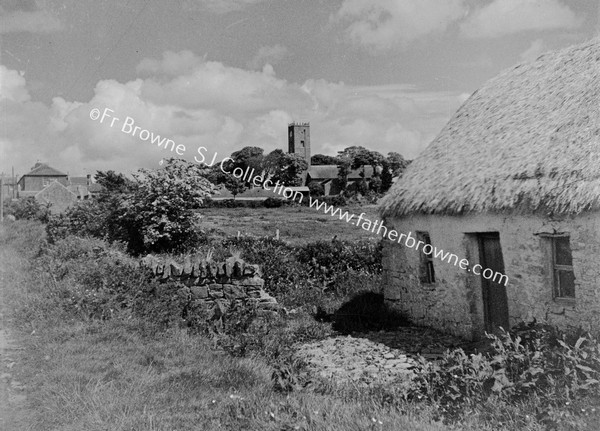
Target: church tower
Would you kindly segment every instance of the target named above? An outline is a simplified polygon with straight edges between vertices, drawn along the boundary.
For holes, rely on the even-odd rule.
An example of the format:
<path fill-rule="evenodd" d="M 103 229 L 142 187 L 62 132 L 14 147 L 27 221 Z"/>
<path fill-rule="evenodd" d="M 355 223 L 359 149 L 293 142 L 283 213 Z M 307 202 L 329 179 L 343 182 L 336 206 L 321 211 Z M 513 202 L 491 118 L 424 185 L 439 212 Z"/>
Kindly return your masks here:
<path fill-rule="evenodd" d="M 297 123 L 296 122 L 288 124 L 288 153 L 294 153 L 303 157 L 310 167 L 311 152 L 310 147 L 310 126 L 308 122 L 304 123 Z"/>

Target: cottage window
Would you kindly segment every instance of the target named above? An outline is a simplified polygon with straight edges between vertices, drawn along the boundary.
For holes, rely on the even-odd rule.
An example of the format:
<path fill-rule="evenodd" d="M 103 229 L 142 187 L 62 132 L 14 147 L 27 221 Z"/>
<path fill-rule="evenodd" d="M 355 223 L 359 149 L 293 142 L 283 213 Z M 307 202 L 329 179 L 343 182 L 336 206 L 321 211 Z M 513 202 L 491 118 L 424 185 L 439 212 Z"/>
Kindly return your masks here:
<path fill-rule="evenodd" d="M 553 294 L 554 298 L 575 298 L 575 288 L 572 255 L 570 245 L 570 237 L 565 235 L 559 236 L 548 236 L 551 243 L 553 282 Z"/>
<path fill-rule="evenodd" d="M 423 243 L 423 244 L 419 251 L 420 255 L 420 262 L 419 275 L 421 283 L 428 284 L 435 283 L 435 275 L 433 259 L 433 249 L 431 245 L 431 240 L 430 236 L 428 232 L 417 232 L 417 240 Z M 423 252 L 424 248 L 427 244 L 429 247 L 425 248 L 425 251 L 429 253 L 427 254 Z M 431 248 L 431 252 L 429 251 Z"/>

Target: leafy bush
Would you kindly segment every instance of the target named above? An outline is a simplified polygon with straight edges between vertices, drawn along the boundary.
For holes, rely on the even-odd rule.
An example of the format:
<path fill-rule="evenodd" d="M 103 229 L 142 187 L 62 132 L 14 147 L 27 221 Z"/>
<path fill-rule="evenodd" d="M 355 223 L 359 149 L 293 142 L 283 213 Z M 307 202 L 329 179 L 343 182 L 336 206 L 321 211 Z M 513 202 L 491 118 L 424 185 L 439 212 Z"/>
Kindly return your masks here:
<path fill-rule="evenodd" d="M 66 310 L 83 318 L 106 319 L 125 309 L 131 309 L 142 286 L 148 281 L 146 272 L 139 268 L 136 262 L 124 253 L 124 249 L 119 250 L 115 245 L 110 245 L 105 241 L 98 239 L 69 236 L 64 239 L 58 239 L 52 246 L 48 247 L 45 254 L 40 258 L 39 263 L 46 273 L 55 293 L 59 295 Z"/>
<path fill-rule="evenodd" d="M 447 352 L 441 362 L 431 362 L 421 359 L 412 387 L 408 393 L 411 398 L 424 399 L 438 403 L 449 416 L 458 415 L 467 406 L 474 407 L 489 400 L 513 404 L 522 403 L 533 397 L 538 400 L 538 414 L 542 420 L 550 410 L 567 405 L 585 395 L 600 396 L 600 343 L 589 336 L 568 340 L 567 336 L 557 330 L 539 325 L 534 325 L 495 335 L 487 335 L 492 341 L 490 353 L 467 356 L 462 349 Z"/>
<path fill-rule="evenodd" d="M 217 200 L 206 198 L 204 206 L 214 208 L 259 208 L 263 207 L 263 202 L 259 200 L 237 200 L 233 199 Z"/>
<path fill-rule="evenodd" d="M 375 243 L 367 241 L 349 242 L 339 241 L 320 241 L 307 244 L 299 248 L 297 255 L 299 262 L 308 266 L 310 278 L 318 280 L 323 285 L 331 285 L 339 275 L 351 270 L 371 274 L 379 274 L 381 271 L 382 248 L 380 243 Z"/>
<path fill-rule="evenodd" d="M 282 199 L 270 197 L 263 201 L 263 206 L 266 208 L 278 208 L 282 206 L 283 206 L 284 202 Z"/>
<path fill-rule="evenodd" d="M 47 222 L 50 215 L 49 205 L 42 205 L 34 197 L 30 197 L 21 199 L 4 203 L 5 207 L 5 215 L 13 215 L 18 220 L 38 220 L 43 222 Z"/>
<path fill-rule="evenodd" d="M 90 200 L 81 202 L 67 209 L 65 212 L 50 216 L 46 228 L 49 242 L 53 243 L 60 239 L 65 239 L 68 235 L 87 236 L 91 236 L 99 238 L 108 237 L 106 225 L 106 209 L 96 201 Z"/>

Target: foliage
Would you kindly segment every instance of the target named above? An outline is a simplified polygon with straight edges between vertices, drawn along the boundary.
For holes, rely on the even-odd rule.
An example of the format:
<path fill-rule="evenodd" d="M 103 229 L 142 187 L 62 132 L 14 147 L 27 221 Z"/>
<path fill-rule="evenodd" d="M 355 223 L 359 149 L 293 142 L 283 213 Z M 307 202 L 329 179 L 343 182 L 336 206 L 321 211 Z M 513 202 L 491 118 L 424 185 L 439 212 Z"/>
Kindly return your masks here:
<path fill-rule="evenodd" d="M 406 159 L 400 154 L 396 152 L 389 152 L 386 160 L 389 166 L 392 171 L 393 176 L 400 176 L 404 171 L 411 161 Z"/>
<path fill-rule="evenodd" d="M 71 313 L 86 319 L 107 319 L 124 309 L 130 309 L 139 290 L 148 281 L 144 273 L 136 262 L 124 253 L 124 249 L 120 249 L 100 239 L 82 238 L 74 236 L 69 236 L 58 240 L 39 258 L 39 265 L 47 275 L 50 288 L 61 300 L 60 305 Z"/>
<path fill-rule="evenodd" d="M 284 200 L 282 199 L 270 197 L 263 201 L 263 206 L 266 208 L 279 208 L 284 205 Z"/>
<path fill-rule="evenodd" d="M 214 190 L 214 186 L 203 176 L 207 171 L 195 164 L 183 160 L 169 159 L 163 169 L 153 170 L 142 169 L 135 175 L 136 181 L 133 193 L 127 196 L 123 203 L 125 211 L 121 218 L 123 224 L 131 227 L 130 232 L 133 238 L 129 238 L 129 244 L 133 252 L 159 252 L 181 248 L 197 234 L 197 228 L 198 216 L 195 210 L 201 207 L 204 201 Z"/>
<path fill-rule="evenodd" d="M 289 187 L 298 186 L 302 185 L 302 173 L 308 169 L 308 165 L 305 159 L 300 155 L 292 153 L 283 153 L 283 150 L 278 149 L 270 153 L 265 159 L 264 168 L 265 166 L 265 172 L 270 178 L 273 183 L 278 182 Z"/>
<path fill-rule="evenodd" d="M 382 168 L 380 188 L 377 191 L 380 193 L 384 193 L 388 191 L 391 187 L 393 183 L 393 176 L 391 164 L 386 160 L 382 164 Z"/>
<path fill-rule="evenodd" d="M 216 164 L 205 171 L 205 178 L 213 184 L 223 186 L 235 196 L 244 192 L 248 188 L 245 182 L 238 178 L 227 172 L 231 172 L 233 168 L 233 162 L 227 160 L 223 163 L 223 170 L 220 164 Z"/>
<path fill-rule="evenodd" d="M 323 196 L 325 192 L 324 186 L 319 182 L 317 181 L 311 181 L 308 186 L 310 194 L 310 196 L 316 197 Z"/>
<path fill-rule="evenodd" d="M 338 157 L 349 161 L 351 169 L 358 169 L 362 167 L 364 173 L 364 166 L 372 166 L 375 174 L 377 166 L 381 166 L 382 161 L 384 160 L 384 156 L 378 152 L 369 150 L 361 146 L 352 146 L 346 148 L 338 153 Z"/>
<path fill-rule="evenodd" d="M 49 205 L 43 205 L 37 201 L 34 197 L 29 197 L 25 198 L 12 201 L 4 201 L 5 209 L 4 207 L 5 215 L 13 215 L 18 220 L 38 220 L 43 222 L 47 222 L 50 215 Z"/>
<path fill-rule="evenodd" d="M 247 146 L 238 151 L 232 153 L 231 156 L 232 161 L 227 160 L 223 167 L 229 172 L 231 172 L 235 169 L 238 168 L 244 171 L 254 169 L 255 173 L 258 174 L 263 171 L 264 167 L 265 158 L 263 149 L 259 147 L 253 147 Z M 246 187 L 250 187 L 253 178 L 247 178 L 244 183 Z M 226 174 L 231 176 L 231 174 Z"/>
<path fill-rule="evenodd" d="M 317 154 L 316 154 L 311 157 L 311 165 L 317 166 L 318 165 L 337 165 L 339 161 L 337 157 L 327 155 Z"/>
<path fill-rule="evenodd" d="M 79 202 L 62 213 L 50 216 L 48 221 L 46 231 L 49 242 L 53 243 L 60 239 L 66 239 L 69 235 L 90 236 L 100 238 L 109 237 L 106 222 L 108 215 L 104 205 L 102 202 L 90 200 Z"/>
<path fill-rule="evenodd" d="M 103 189 L 101 195 L 108 195 L 116 193 L 129 193 L 133 188 L 134 182 L 121 173 L 117 173 L 111 169 L 107 171 L 97 171 L 94 177 L 96 182 L 101 185 Z"/>
<path fill-rule="evenodd" d="M 492 341 L 490 352 L 468 355 L 461 349 L 447 352 L 441 362 L 431 362 L 421 359 L 413 384 L 408 397 L 428 400 L 439 404 L 449 416 L 457 415 L 468 406 L 472 408 L 489 400 L 495 400 L 510 404 L 522 403 L 533 397 L 537 399 L 539 420 L 546 418 L 551 410 L 570 404 L 585 395 L 600 395 L 600 343 L 589 335 L 569 338 L 558 330 L 540 325 L 532 325 L 517 328 L 510 332 L 503 331 L 500 335 L 487 335 Z"/>

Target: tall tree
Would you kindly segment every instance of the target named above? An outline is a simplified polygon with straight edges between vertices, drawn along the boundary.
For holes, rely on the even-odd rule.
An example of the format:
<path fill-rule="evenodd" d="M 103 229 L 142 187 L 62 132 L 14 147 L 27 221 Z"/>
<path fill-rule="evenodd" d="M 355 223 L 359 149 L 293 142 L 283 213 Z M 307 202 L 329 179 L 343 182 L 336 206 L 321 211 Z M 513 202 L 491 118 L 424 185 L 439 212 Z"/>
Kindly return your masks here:
<path fill-rule="evenodd" d="M 392 171 L 393 176 L 397 176 L 401 175 L 406 168 L 410 163 L 412 161 L 406 159 L 400 154 L 396 152 L 389 152 L 387 156 L 387 161 Z"/>
<path fill-rule="evenodd" d="M 111 169 L 107 171 L 97 171 L 94 177 L 95 181 L 102 186 L 105 193 L 125 193 L 130 191 L 133 185 L 133 181 L 132 181 L 126 177 L 121 173 L 117 173 Z"/>
<path fill-rule="evenodd" d="M 254 169 L 256 175 L 260 174 L 263 170 L 264 158 L 264 150 L 259 147 L 252 147 L 248 146 L 231 154 L 231 158 L 233 159 L 232 169 L 241 168 L 244 172 L 248 167 L 250 170 Z M 251 186 L 251 178 L 246 181 L 247 186 Z"/>
<path fill-rule="evenodd" d="M 337 157 L 326 155 L 320 154 L 316 154 L 311 157 L 311 165 L 337 165 L 339 161 Z"/>
<path fill-rule="evenodd" d="M 308 169 L 308 165 L 305 159 L 300 155 L 292 153 L 283 153 L 283 151 L 278 149 L 270 153 L 265 158 L 265 164 L 264 162 L 265 171 L 270 177 L 271 181 L 275 182 L 277 181 L 286 186 L 298 186 L 302 184 L 302 173 Z"/>
<path fill-rule="evenodd" d="M 384 193 L 388 191 L 392 185 L 393 175 L 391 167 L 388 161 L 384 160 L 382 164 L 381 183 L 379 192 Z"/>

